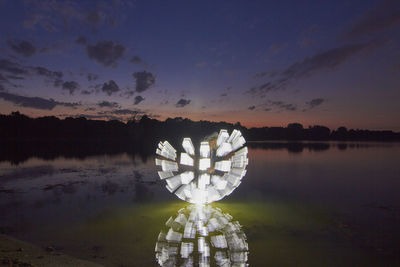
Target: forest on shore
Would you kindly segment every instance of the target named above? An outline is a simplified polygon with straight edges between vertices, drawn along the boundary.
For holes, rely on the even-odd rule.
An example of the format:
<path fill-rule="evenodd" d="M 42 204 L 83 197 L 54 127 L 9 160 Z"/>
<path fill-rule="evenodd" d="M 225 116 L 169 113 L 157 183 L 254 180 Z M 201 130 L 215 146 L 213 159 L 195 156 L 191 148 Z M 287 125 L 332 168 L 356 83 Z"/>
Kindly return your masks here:
<path fill-rule="evenodd" d="M 242 126 L 239 122 L 235 124 L 224 122 L 196 121 L 181 117 L 169 118 L 164 121 L 151 118 L 145 115 L 138 119 L 134 118 L 126 122 L 115 120 L 91 120 L 84 117 L 69 117 L 62 119 L 52 116 L 32 118 L 18 112 L 14 112 L 9 115 L 0 115 L 0 141 L 71 141 L 76 140 L 110 142 L 119 142 L 123 141 L 152 143 L 158 140 L 165 140 L 178 141 L 185 137 L 191 137 L 196 143 L 205 136 L 223 129 L 230 131 L 234 129 L 240 130 L 247 141 L 285 140 L 292 141 L 302 140 L 319 141 L 335 140 L 340 141 L 400 141 L 400 133 L 389 131 L 382 131 L 351 129 L 343 127 L 333 130 L 321 125 L 314 125 L 306 128 L 299 123 L 291 123 L 284 127 L 270 127 L 248 128 Z"/>

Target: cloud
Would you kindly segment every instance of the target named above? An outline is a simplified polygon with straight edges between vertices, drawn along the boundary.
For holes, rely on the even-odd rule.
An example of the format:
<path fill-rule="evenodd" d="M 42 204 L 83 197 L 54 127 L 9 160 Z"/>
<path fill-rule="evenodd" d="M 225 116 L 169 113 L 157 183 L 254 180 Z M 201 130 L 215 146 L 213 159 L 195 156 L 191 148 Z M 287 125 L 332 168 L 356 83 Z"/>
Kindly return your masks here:
<path fill-rule="evenodd" d="M 387 0 L 381 2 L 375 7 L 371 9 L 360 17 L 344 35 L 344 38 L 352 39 L 364 36 L 368 37 L 372 34 L 395 26 L 395 25 L 400 24 L 400 2 L 397 0 Z"/>
<path fill-rule="evenodd" d="M 144 61 L 138 56 L 134 55 L 136 56 L 130 57 L 132 58 L 128 61 L 134 64 L 140 65 L 147 69 L 148 68 L 156 69 L 155 68 L 155 66 L 151 65 Z"/>
<path fill-rule="evenodd" d="M 63 82 L 63 80 L 59 79 L 55 79 L 53 85 L 56 87 L 62 86 Z"/>
<path fill-rule="evenodd" d="M 10 83 L 6 77 L 1 73 L 0 74 L 0 91 L 4 90 L 4 88 L 2 84 L 2 83 L 6 83 L 8 84 Z"/>
<path fill-rule="evenodd" d="M 265 103 L 261 105 L 268 107 L 263 110 L 268 111 L 269 111 L 273 108 L 277 108 L 278 110 L 295 111 L 297 110 L 297 105 L 290 103 L 289 103 L 282 101 L 275 101 L 269 100 Z"/>
<path fill-rule="evenodd" d="M 219 96 L 222 97 L 226 97 L 227 95 L 227 93 L 223 93 Z"/>
<path fill-rule="evenodd" d="M 38 66 L 34 67 L 29 67 L 29 68 L 34 74 L 42 76 L 53 79 L 60 79 L 63 77 L 63 73 L 59 71 L 52 71 L 46 68 Z"/>
<path fill-rule="evenodd" d="M 135 97 L 134 100 L 134 105 L 136 105 L 143 101 L 144 100 L 146 99 L 139 95 Z"/>
<path fill-rule="evenodd" d="M 113 109 L 115 110 L 104 111 L 100 111 L 95 114 L 77 114 L 76 117 L 85 117 L 89 119 L 102 119 L 115 120 L 128 121 L 126 120 L 134 116 L 137 120 L 138 119 L 145 115 L 149 117 L 150 118 L 158 118 L 161 116 L 157 114 L 147 113 L 140 109 Z M 88 109 L 88 111 L 92 111 L 95 109 Z"/>
<path fill-rule="evenodd" d="M 81 45 L 86 45 L 87 41 L 87 39 L 85 37 L 81 36 L 79 36 L 75 41 L 76 44 Z"/>
<path fill-rule="evenodd" d="M 116 81 L 110 80 L 108 83 L 106 82 L 103 84 L 102 89 L 103 92 L 108 93 L 106 94 L 110 96 L 114 93 L 118 92 L 120 90 L 118 86 L 115 82 Z"/>
<path fill-rule="evenodd" d="M 24 67 L 20 65 L 17 63 L 12 62 L 6 59 L 0 59 L 0 70 L 2 70 L 15 75 L 19 75 L 28 74 L 28 70 Z"/>
<path fill-rule="evenodd" d="M 63 75 L 62 72 L 49 70 L 46 68 L 38 66 L 24 66 L 14 62 L 12 62 L 6 59 L 1 59 L 0 62 L 0 70 L 2 70 L 10 73 L 16 75 L 21 75 L 34 74 L 47 77 L 48 78 L 62 78 Z"/>
<path fill-rule="evenodd" d="M 103 107 L 112 108 L 117 108 L 121 106 L 116 102 L 102 101 L 101 103 L 100 101 L 97 105 L 100 107 L 105 108 Z"/>
<path fill-rule="evenodd" d="M 82 89 L 81 94 L 85 95 L 89 95 L 93 93 L 95 91 L 91 90 L 90 91 L 88 90 L 83 90 Z"/>
<path fill-rule="evenodd" d="M 80 87 L 78 83 L 74 81 L 65 81 L 67 82 L 63 82 L 62 87 L 63 90 L 68 90 L 71 95 L 73 94 L 75 90 L 79 90 L 79 86 Z"/>
<path fill-rule="evenodd" d="M 133 2 L 128 0 L 108 1 L 97 1 L 94 9 L 92 4 L 87 5 L 83 5 L 78 1 L 66 1 L 44 0 L 39 1 L 25 0 L 23 2 L 29 15 L 23 22 L 24 27 L 27 29 L 34 29 L 38 26 L 50 32 L 59 31 L 63 29 L 69 30 L 74 26 L 78 26 L 80 30 L 86 26 L 97 27 L 104 24 L 104 22 L 109 22 L 109 26 L 115 26 L 118 21 L 123 17 L 129 8 L 133 7 Z"/>
<path fill-rule="evenodd" d="M 283 87 L 284 86 L 280 83 L 284 82 L 281 80 L 276 82 L 267 82 L 259 86 L 250 88 L 249 90 L 245 92 L 253 95 L 257 95 L 257 94 L 262 97 L 266 96 L 264 94 L 274 90 L 282 89 Z"/>
<path fill-rule="evenodd" d="M 314 98 L 304 104 L 306 104 L 306 108 L 303 109 L 303 112 L 314 108 L 318 106 L 319 106 L 325 102 L 326 102 L 326 99 L 319 98 Z"/>
<path fill-rule="evenodd" d="M 82 117 L 83 117 L 87 119 L 99 119 L 104 120 L 102 119 L 113 120 L 120 120 L 121 118 L 117 116 L 102 114 L 97 115 L 93 114 L 77 114 L 73 116 L 77 118 Z M 61 114 L 60 116 L 62 116 Z"/>
<path fill-rule="evenodd" d="M 175 106 L 179 108 L 179 107 L 183 107 L 189 104 L 190 104 L 191 100 L 181 99 L 176 103 L 176 104 Z"/>
<path fill-rule="evenodd" d="M 9 79 L 18 80 L 23 80 L 26 78 L 19 76 L 11 75 L 7 75 L 8 80 Z"/>
<path fill-rule="evenodd" d="M 287 103 L 279 103 L 278 105 L 276 101 L 274 104 L 275 105 L 282 109 L 290 111 L 294 111 L 297 110 L 297 106 L 295 104 Z"/>
<path fill-rule="evenodd" d="M 276 71 L 262 71 L 264 72 L 260 72 L 253 75 L 255 76 L 252 78 L 257 79 L 258 79 L 262 78 L 266 76 L 270 76 L 268 77 L 270 78 L 274 77 L 277 73 Z"/>
<path fill-rule="evenodd" d="M 310 109 L 320 105 L 327 100 L 320 98 L 316 98 L 314 99 L 313 99 L 308 102 L 305 103 L 310 107 Z"/>
<path fill-rule="evenodd" d="M 88 81 L 92 81 L 97 80 L 99 76 L 97 74 L 89 73 L 87 75 L 87 79 Z"/>
<path fill-rule="evenodd" d="M 4 100 L 15 104 L 22 107 L 27 107 L 44 110 L 51 110 L 58 106 L 72 107 L 73 108 L 82 104 L 78 103 L 75 103 L 59 102 L 52 99 L 46 99 L 39 97 L 29 97 L 3 92 L 0 93 L 0 98 Z"/>
<path fill-rule="evenodd" d="M 51 79 L 60 79 L 63 77 L 63 73 L 59 71 L 52 71 L 44 67 L 38 66 L 25 66 L 15 62 L 5 59 L 0 59 L 0 70 L 7 72 L 13 75 L 36 75 Z"/>
<path fill-rule="evenodd" d="M 334 48 L 305 59 L 299 62 L 294 63 L 281 73 L 286 79 L 291 79 L 305 77 L 313 74 L 313 72 L 324 70 L 333 70 L 337 67 L 342 64 L 352 56 L 357 53 L 370 46 L 370 43 L 366 43 L 362 44 L 353 44 L 347 45 L 340 47 Z"/>
<path fill-rule="evenodd" d="M 8 81 L 6 77 L 1 73 L 0 74 L 0 81 Z"/>
<path fill-rule="evenodd" d="M 125 92 L 120 95 L 121 97 L 124 96 L 127 98 L 128 98 L 132 97 L 135 93 L 135 91 L 129 89 L 128 88 Z"/>
<path fill-rule="evenodd" d="M 26 57 L 28 57 L 34 55 L 36 52 L 37 51 L 35 46 L 31 43 L 28 41 L 23 40 L 19 41 L 15 40 L 8 40 L 7 44 L 13 51 Z"/>
<path fill-rule="evenodd" d="M 112 110 L 110 113 L 118 115 L 126 115 L 141 114 L 145 114 L 145 112 L 139 109 L 114 109 L 116 110 Z"/>
<path fill-rule="evenodd" d="M 135 88 L 136 90 L 136 92 L 142 92 L 150 88 L 155 82 L 155 76 L 150 72 L 144 71 L 140 71 L 142 72 L 136 72 L 132 74 L 132 75 L 136 82 Z"/>
<path fill-rule="evenodd" d="M 248 107 L 249 110 L 254 110 L 256 108 L 253 104 L 253 106 Z"/>
<path fill-rule="evenodd" d="M 25 29 L 34 29 L 36 26 L 37 25 L 41 26 L 42 28 L 50 32 L 53 32 L 58 30 L 50 21 L 49 17 L 43 14 L 36 13 L 32 13 L 23 21 L 23 25 Z"/>
<path fill-rule="evenodd" d="M 134 56 L 128 61 L 135 64 L 141 64 L 143 62 L 141 58 L 137 56 Z"/>
<path fill-rule="evenodd" d="M 258 86 L 250 88 L 246 93 L 263 96 L 266 93 L 277 90 L 285 89 L 287 85 L 295 80 L 311 76 L 319 72 L 328 71 L 333 71 L 339 66 L 347 61 L 356 54 L 366 49 L 375 47 L 381 44 L 374 41 L 356 44 L 350 44 L 339 47 L 333 48 L 306 58 L 300 61 L 294 63 L 285 69 L 277 73 L 275 78 L 271 78 L 264 83 Z"/>
<path fill-rule="evenodd" d="M 34 29 L 37 25 L 50 32 L 58 31 L 61 27 L 68 28 L 71 20 L 76 19 L 81 19 L 82 14 L 79 9 L 79 7 L 76 3 L 69 1 L 58 1 L 45 0 L 41 1 L 23 1 L 26 6 L 27 10 L 30 10 L 29 17 L 25 19 L 23 24 L 26 29 Z"/>
<path fill-rule="evenodd" d="M 88 23 L 93 26 L 97 26 L 103 23 L 104 18 L 105 16 L 100 10 L 96 9 L 88 13 L 85 18 Z"/>
<path fill-rule="evenodd" d="M 88 55 L 89 58 L 96 61 L 101 64 L 102 64 L 107 67 L 116 67 L 118 63 L 117 62 L 118 60 L 122 58 L 126 49 L 123 45 L 115 43 L 116 42 L 110 41 L 104 41 L 102 42 L 98 42 L 97 44 L 93 45 L 87 45 L 86 47 L 86 51 Z"/>
<path fill-rule="evenodd" d="M 49 45 L 41 48 L 39 49 L 38 53 L 54 53 L 61 50 L 61 48 L 65 47 L 69 44 L 63 43 L 53 43 Z"/>

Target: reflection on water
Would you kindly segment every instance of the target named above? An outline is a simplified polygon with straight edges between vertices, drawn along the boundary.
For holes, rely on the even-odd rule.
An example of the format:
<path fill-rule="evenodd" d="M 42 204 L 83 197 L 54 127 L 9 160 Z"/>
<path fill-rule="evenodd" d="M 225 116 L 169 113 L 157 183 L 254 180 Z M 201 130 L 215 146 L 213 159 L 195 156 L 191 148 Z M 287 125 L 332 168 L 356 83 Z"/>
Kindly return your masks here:
<path fill-rule="evenodd" d="M 157 262 L 162 266 L 246 266 L 249 250 L 245 235 L 239 222 L 233 220 L 232 216 L 223 212 L 218 208 L 214 208 L 209 205 L 191 205 L 179 210 L 177 216 L 171 216 L 165 224 L 168 230 L 162 230 L 159 235 L 155 248 Z"/>
<path fill-rule="evenodd" d="M 144 163 L 149 159 L 153 158 L 154 150 L 157 146 L 157 143 L 136 143 L 128 144 L 75 142 L 70 143 L 66 142 L 55 142 L 51 143 L 35 142 L 28 142 L 4 143 L 0 143 L 1 148 L 0 153 L 0 162 L 9 162 L 16 165 L 22 164 L 32 158 L 36 158 L 46 160 L 52 160 L 60 158 L 85 160 L 87 158 L 102 155 L 117 155 L 125 153 L 132 158 L 140 158 Z M 247 146 L 254 149 L 273 150 L 285 150 L 291 153 L 299 153 L 309 151 L 325 151 L 331 149 L 345 150 L 348 149 L 356 149 L 376 147 L 390 147 L 395 145 L 392 143 L 363 142 L 317 142 L 270 141 L 266 142 L 248 142 Z"/>
<path fill-rule="evenodd" d="M 231 214 L 243 227 L 251 252 L 248 256 L 248 265 L 260 266 L 400 266 L 400 195 L 397 190 L 400 186 L 400 145 L 388 143 L 311 143 L 266 142 L 262 143 L 248 143 L 249 166 L 246 181 L 229 196 L 216 204 L 225 213 Z M 153 155 L 156 144 L 147 151 L 144 147 L 112 147 L 64 145 L 60 147 L 28 145 L 27 149 L 10 144 L 0 148 L 0 232 L 28 241 L 43 247 L 51 246 L 64 253 L 96 262 L 108 266 L 153 266 L 157 264 L 154 254 L 154 245 L 157 235 L 169 217 L 183 207 L 182 203 L 176 204 L 176 197 L 168 192 L 158 177 Z M 231 260 L 226 250 L 214 248 L 211 236 L 203 239 L 209 243 L 211 266 L 218 250 L 226 252 L 225 256 Z M 198 240 L 193 245 L 193 265 L 199 264 Z M 189 243 L 183 236 L 183 229 L 173 231 L 182 234 L 182 242 Z M 190 210 L 185 209 L 183 213 L 189 221 Z M 181 259 L 181 246 L 175 255 Z M 184 245 L 189 252 L 192 245 Z M 166 237 L 170 227 L 164 232 Z"/>

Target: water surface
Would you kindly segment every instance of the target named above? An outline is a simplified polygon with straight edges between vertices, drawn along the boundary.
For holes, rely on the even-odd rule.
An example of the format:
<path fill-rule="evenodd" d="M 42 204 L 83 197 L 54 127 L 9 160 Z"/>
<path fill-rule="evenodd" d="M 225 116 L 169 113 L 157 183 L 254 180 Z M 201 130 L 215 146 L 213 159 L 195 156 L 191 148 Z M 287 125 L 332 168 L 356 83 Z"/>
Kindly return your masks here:
<path fill-rule="evenodd" d="M 248 171 L 241 185 L 229 196 L 211 206 L 229 215 L 240 224 L 247 239 L 249 253 L 248 263 L 252 266 L 391 266 L 400 264 L 400 193 L 400 145 L 388 143 L 301 143 L 268 142 L 249 144 L 249 162 Z M 163 183 L 158 178 L 153 155 L 131 151 L 86 153 L 83 148 L 78 157 L 72 153 L 33 153 L 23 156 L 2 154 L 0 158 L 0 231 L 43 247 L 51 246 L 64 253 L 110 266 L 157 266 L 154 248 L 159 234 L 168 218 L 177 216 L 179 210 L 188 206 L 166 190 Z"/>

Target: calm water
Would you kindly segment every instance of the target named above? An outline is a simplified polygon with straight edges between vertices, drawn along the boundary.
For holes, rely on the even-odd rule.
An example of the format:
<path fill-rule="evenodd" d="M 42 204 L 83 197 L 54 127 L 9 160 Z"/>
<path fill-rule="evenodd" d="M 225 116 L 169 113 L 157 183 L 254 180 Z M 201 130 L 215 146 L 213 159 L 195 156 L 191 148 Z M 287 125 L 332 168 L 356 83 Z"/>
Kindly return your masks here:
<path fill-rule="evenodd" d="M 279 142 L 252 144 L 249 150 L 249 161 L 248 172 L 240 186 L 229 196 L 209 207 L 239 223 L 248 243 L 248 263 L 252 266 L 391 266 L 400 265 L 400 145 L 381 143 L 314 143 L 292 144 Z M 133 153 L 93 154 L 85 157 L 83 151 L 78 158 L 60 155 L 56 157 L 27 157 L 19 162 L 2 155 L 0 163 L 0 228 L 2 232 L 44 247 L 51 246 L 64 253 L 110 266 L 157 266 L 155 248 L 160 232 L 168 228 L 165 224 L 167 220 L 190 208 L 165 189 L 163 182 L 158 179 L 154 158 Z"/>

